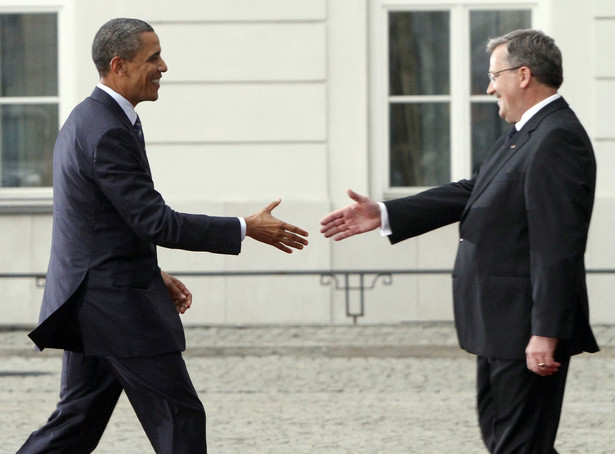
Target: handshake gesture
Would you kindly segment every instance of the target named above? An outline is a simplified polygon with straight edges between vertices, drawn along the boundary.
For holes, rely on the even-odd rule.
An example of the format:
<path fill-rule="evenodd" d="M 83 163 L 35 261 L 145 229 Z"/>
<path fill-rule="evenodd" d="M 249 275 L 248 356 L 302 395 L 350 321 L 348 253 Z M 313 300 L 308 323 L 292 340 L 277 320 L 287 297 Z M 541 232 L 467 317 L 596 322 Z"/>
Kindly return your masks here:
<path fill-rule="evenodd" d="M 380 209 L 378 203 L 349 189 L 347 194 L 355 202 L 328 215 L 321 221 L 321 232 L 327 238 L 333 237 L 337 241 L 378 228 L 381 224 Z M 286 253 L 292 253 L 294 248 L 300 250 L 309 244 L 306 238 L 309 232 L 278 219 L 272 215 L 272 211 L 281 203 L 281 199 L 277 199 L 253 215 L 244 218 L 246 225 L 246 235 L 257 241 L 271 245 Z M 190 292 L 181 281 L 163 271 L 162 276 L 168 291 L 178 312 L 182 314 L 191 307 L 192 297 Z"/>
<path fill-rule="evenodd" d="M 292 248 L 300 250 L 309 243 L 306 238 L 309 232 L 280 220 L 272 216 L 271 212 L 282 202 L 280 198 L 251 216 L 245 218 L 246 226 L 246 235 L 260 242 L 271 245 L 287 253 L 292 253 Z"/>
<path fill-rule="evenodd" d="M 321 232 L 327 238 L 333 237 L 337 241 L 376 229 L 381 226 L 380 208 L 378 203 L 349 189 L 347 194 L 355 202 L 328 215 L 321 221 Z M 305 238 L 309 235 L 305 230 L 277 219 L 271 213 L 281 202 L 280 198 L 253 215 L 245 218 L 247 230 L 246 235 L 256 240 L 273 246 L 287 253 L 292 253 L 292 248 L 300 250 L 309 243 Z"/>
<path fill-rule="evenodd" d="M 349 189 L 347 194 L 354 202 L 347 206 L 334 211 L 321 220 L 321 232 L 327 238 L 333 237 L 337 241 L 359 234 L 371 231 L 381 226 L 381 212 L 378 203 Z"/>

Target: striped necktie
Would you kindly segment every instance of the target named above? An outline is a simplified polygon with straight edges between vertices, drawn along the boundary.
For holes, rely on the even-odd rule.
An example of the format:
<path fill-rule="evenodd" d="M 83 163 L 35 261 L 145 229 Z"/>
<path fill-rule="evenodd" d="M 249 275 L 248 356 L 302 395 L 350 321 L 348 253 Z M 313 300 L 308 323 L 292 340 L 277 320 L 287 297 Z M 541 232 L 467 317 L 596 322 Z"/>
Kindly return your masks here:
<path fill-rule="evenodd" d="M 140 119 L 137 115 L 137 118 L 133 126 L 139 138 L 142 147 L 145 147 L 144 137 L 142 127 L 142 125 L 140 121 Z"/>

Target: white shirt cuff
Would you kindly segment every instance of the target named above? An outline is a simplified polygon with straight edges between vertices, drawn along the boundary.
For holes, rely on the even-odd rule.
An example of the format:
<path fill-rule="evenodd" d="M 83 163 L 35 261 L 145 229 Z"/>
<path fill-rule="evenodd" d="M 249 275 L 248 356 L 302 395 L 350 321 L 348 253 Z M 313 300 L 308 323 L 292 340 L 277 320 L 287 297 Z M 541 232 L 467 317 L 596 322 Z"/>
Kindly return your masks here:
<path fill-rule="evenodd" d="M 247 229 L 245 219 L 242 217 L 238 217 L 239 223 L 240 221 L 241 233 L 241 240 L 242 242 L 245 238 Z"/>
<path fill-rule="evenodd" d="M 391 229 L 389 220 L 388 213 L 386 206 L 383 202 L 377 202 L 380 208 L 381 218 L 381 223 L 380 232 L 381 236 L 388 236 L 392 234 L 392 230 Z"/>

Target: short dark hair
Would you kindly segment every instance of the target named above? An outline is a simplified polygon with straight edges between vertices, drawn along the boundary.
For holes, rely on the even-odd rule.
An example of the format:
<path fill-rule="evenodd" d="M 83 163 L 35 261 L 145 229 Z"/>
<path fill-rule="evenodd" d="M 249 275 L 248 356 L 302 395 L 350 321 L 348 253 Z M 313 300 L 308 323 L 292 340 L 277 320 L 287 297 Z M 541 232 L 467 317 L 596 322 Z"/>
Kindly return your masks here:
<path fill-rule="evenodd" d="M 141 34 L 147 32 L 153 32 L 154 30 L 149 24 L 139 19 L 121 18 L 117 18 L 109 21 L 102 26 L 95 35 L 92 46 L 92 58 L 100 76 L 105 76 L 108 72 L 110 68 L 110 62 L 116 55 L 130 61 L 136 54 L 142 45 Z"/>
<path fill-rule="evenodd" d="M 487 51 L 492 52 L 497 47 L 503 44 L 507 44 L 508 63 L 512 66 L 525 66 L 529 67 L 534 77 L 542 84 L 558 89 L 563 84 L 563 74 L 562 57 L 561 52 L 552 38 L 540 31 L 529 29 L 521 29 L 509 33 L 496 38 L 490 39 L 487 45 Z"/>

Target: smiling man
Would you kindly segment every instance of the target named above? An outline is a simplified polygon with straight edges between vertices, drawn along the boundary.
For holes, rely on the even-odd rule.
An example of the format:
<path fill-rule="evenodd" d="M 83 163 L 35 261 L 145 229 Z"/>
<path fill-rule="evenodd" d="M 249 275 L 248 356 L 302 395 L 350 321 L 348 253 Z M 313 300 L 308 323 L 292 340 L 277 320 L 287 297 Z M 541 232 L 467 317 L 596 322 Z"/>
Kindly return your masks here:
<path fill-rule="evenodd" d="M 518 30 L 490 41 L 486 49 L 491 53 L 487 93 L 496 97 L 500 116 L 513 126 L 495 143 L 477 174 L 470 179 L 447 184 L 409 197 L 378 203 L 349 190 L 349 195 L 355 202 L 328 215 L 322 221 L 322 234 L 339 240 L 380 227 L 392 244 L 458 221 L 460 238 L 453 274 L 453 292 L 455 320 L 460 346 L 477 357 L 477 406 L 480 426 L 485 444 L 492 454 L 553 454 L 570 357 L 583 351 L 596 352 L 598 348 L 589 324 L 588 299 L 585 278 L 584 255 L 594 199 L 596 164 L 590 140 L 580 122 L 558 91 L 563 79 L 561 52 L 551 38 L 537 30 Z"/>
<path fill-rule="evenodd" d="M 94 38 L 91 54 L 101 79 L 90 97 L 75 107 L 59 133 L 54 150 L 54 203 L 52 248 L 38 327 L 29 335 L 39 348 L 59 348 L 64 350 L 60 402 L 46 424 L 30 436 L 18 453 L 90 453 L 96 448 L 121 392 L 125 392 L 156 453 L 206 454 L 205 412 L 190 379 L 181 353 L 186 346 L 180 315 L 190 307 L 193 296 L 180 281 L 158 268 L 156 246 L 226 254 L 239 254 L 243 237 L 248 236 L 288 253 L 307 246 L 306 231 L 272 217 L 271 212 L 281 201 L 275 201 L 252 216 L 242 218 L 180 213 L 172 210 L 154 188 L 140 122 L 135 108 L 140 102 L 157 100 L 162 74 L 167 71 L 157 34 L 147 23 L 134 19 L 114 19 L 103 25 Z"/>

